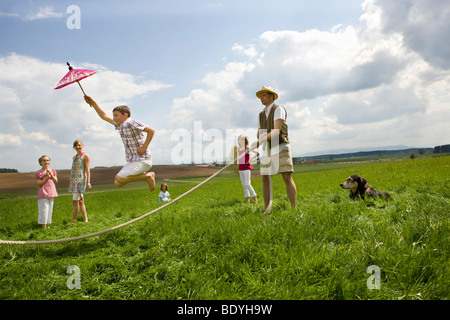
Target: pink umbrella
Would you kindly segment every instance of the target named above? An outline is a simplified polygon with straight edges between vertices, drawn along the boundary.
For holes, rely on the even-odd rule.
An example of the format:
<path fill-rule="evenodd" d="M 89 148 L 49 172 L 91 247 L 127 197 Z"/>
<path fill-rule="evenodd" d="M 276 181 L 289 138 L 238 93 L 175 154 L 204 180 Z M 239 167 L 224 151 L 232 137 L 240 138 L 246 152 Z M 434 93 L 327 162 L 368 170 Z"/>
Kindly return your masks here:
<path fill-rule="evenodd" d="M 68 61 L 67 64 L 69 68 L 69 72 L 63 77 L 55 88 L 55 89 L 59 89 L 71 84 L 75 82 L 77 82 L 81 89 L 84 95 L 86 95 L 79 81 L 92 75 L 96 73 L 96 71 L 94 70 L 82 69 L 73 69 L 73 67 L 71 67 Z"/>

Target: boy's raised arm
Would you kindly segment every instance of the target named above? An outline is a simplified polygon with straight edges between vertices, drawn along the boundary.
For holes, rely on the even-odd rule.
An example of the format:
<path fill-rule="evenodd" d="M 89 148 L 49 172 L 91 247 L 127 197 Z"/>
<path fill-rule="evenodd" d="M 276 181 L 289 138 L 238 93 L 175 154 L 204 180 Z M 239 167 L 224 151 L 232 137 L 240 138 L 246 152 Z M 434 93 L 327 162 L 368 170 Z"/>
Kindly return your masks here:
<path fill-rule="evenodd" d="M 112 124 L 114 124 L 112 118 L 109 117 L 98 105 L 90 96 L 84 96 L 86 103 L 87 103 L 93 107 L 101 119 L 102 119 Z"/>

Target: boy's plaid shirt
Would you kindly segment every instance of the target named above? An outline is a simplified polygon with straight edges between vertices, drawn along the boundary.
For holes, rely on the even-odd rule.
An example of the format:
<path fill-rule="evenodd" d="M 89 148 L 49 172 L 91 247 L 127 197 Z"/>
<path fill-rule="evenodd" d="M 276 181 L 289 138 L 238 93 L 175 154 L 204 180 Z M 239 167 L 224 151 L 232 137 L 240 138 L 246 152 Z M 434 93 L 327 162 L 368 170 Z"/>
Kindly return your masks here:
<path fill-rule="evenodd" d="M 122 139 L 124 146 L 125 150 L 126 162 L 132 162 L 151 159 L 151 154 L 148 148 L 144 154 L 138 154 L 137 149 L 144 144 L 146 136 L 143 131 L 146 127 L 146 125 L 136 120 L 128 118 L 120 125 L 115 125 L 116 130 L 118 130 Z"/>

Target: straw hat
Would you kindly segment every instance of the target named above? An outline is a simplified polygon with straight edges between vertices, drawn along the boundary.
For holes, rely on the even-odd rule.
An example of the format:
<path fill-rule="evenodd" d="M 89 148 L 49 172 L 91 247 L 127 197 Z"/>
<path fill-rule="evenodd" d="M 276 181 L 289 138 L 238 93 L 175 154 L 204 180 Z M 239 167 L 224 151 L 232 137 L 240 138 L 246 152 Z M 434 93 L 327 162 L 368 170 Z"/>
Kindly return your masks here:
<path fill-rule="evenodd" d="M 274 91 L 272 87 L 268 86 L 263 86 L 261 90 L 256 93 L 256 95 L 259 99 L 260 98 L 260 94 L 263 92 L 267 92 L 273 94 L 274 96 L 274 100 L 278 99 L 278 94 Z"/>

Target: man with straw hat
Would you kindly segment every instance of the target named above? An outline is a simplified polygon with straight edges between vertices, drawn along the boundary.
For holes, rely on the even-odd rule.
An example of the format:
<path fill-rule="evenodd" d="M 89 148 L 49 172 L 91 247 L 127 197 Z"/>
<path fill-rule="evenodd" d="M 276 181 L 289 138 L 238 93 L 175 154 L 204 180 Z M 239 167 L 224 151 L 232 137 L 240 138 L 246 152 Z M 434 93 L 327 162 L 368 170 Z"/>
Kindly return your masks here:
<path fill-rule="evenodd" d="M 293 162 L 290 149 L 289 138 L 288 139 L 287 113 L 284 107 L 274 103 L 278 98 L 278 94 L 269 86 L 263 86 L 261 90 L 256 93 L 256 95 L 264 106 L 264 110 L 259 114 L 258 139 L 256 146 L 263 144 L 263 149 L 260 169 L 263 185 L 263 196 L 266 211 L 271 201 L 271 176 L 281 172 L 286 188 L 286 192 L 292 208 L 296 208 L 296 202 L 297 192 L 295 183 L 292 177 L 293 169 Z"/>

